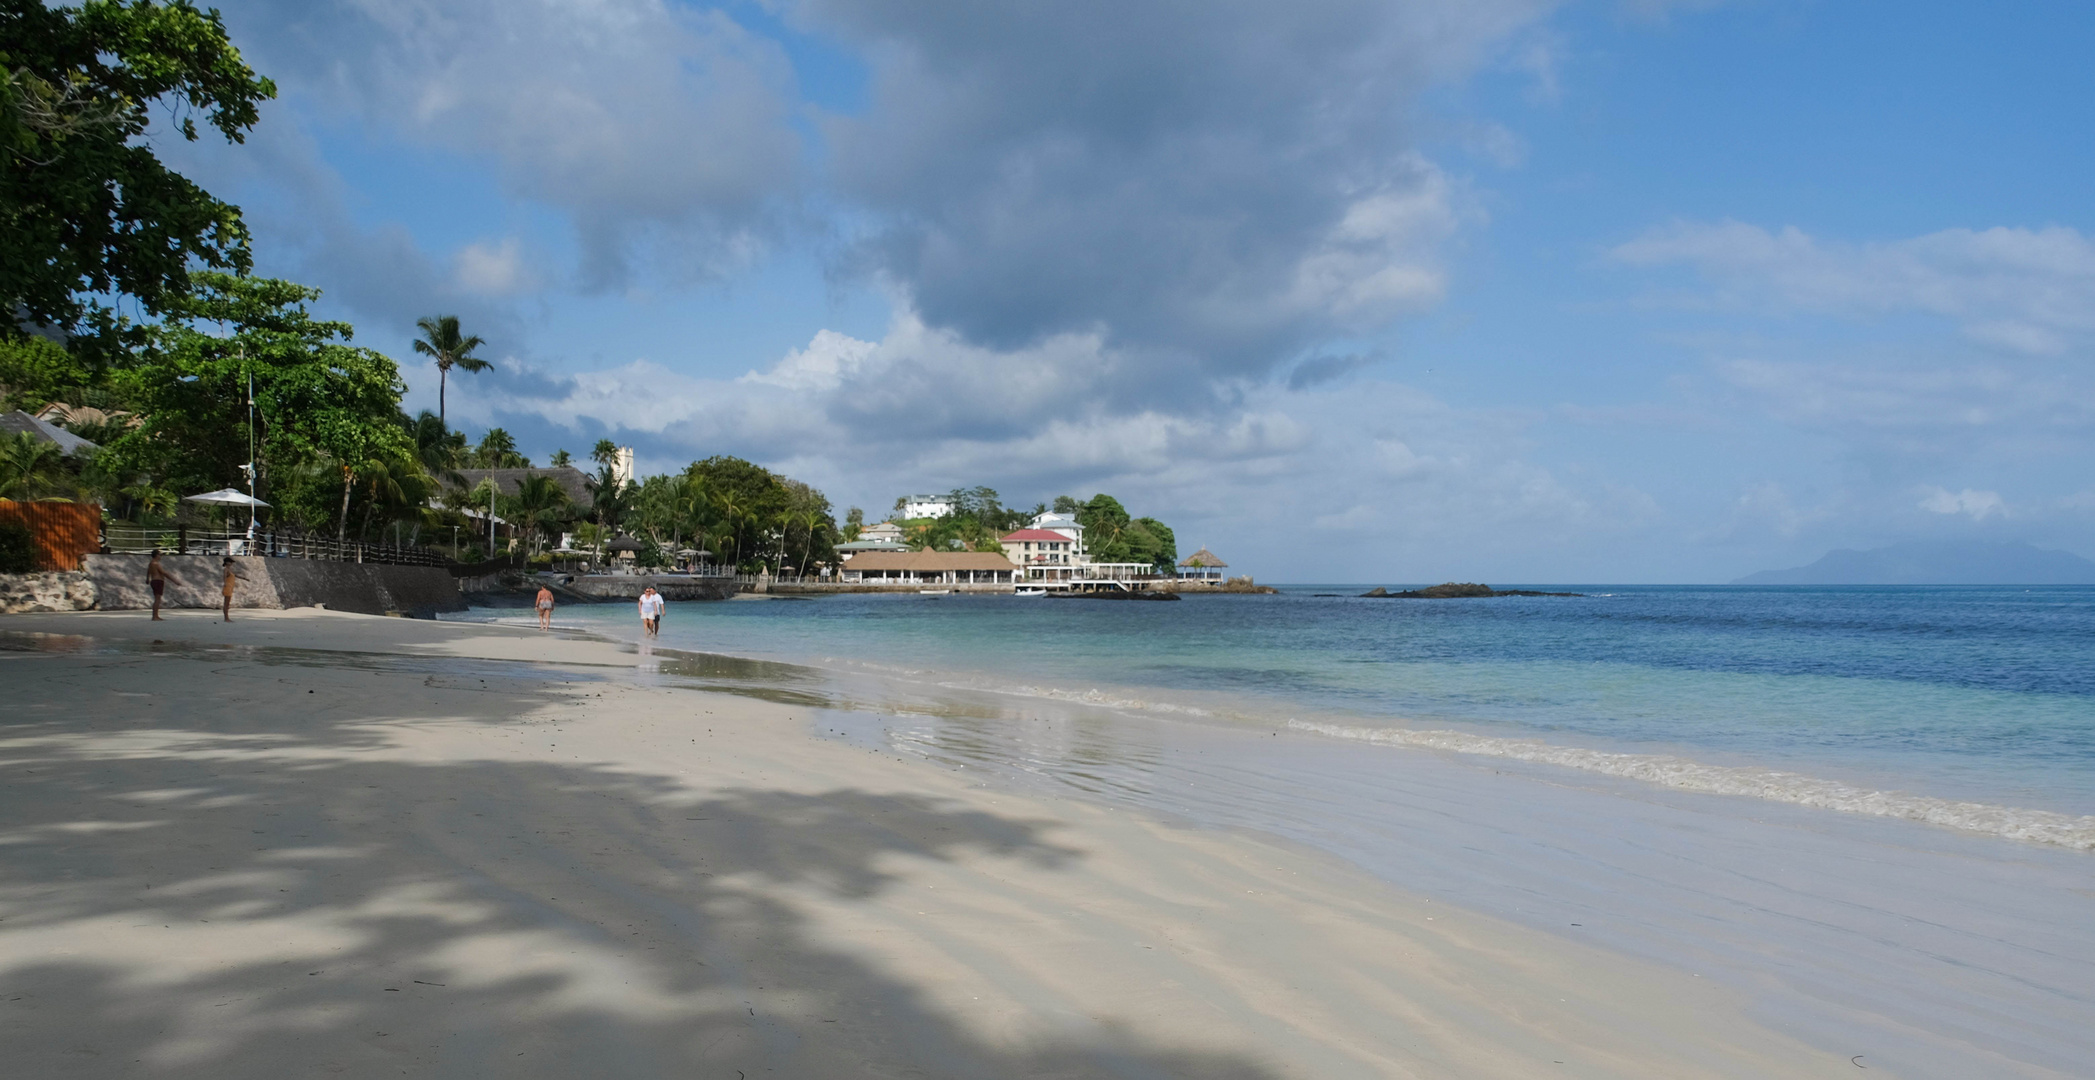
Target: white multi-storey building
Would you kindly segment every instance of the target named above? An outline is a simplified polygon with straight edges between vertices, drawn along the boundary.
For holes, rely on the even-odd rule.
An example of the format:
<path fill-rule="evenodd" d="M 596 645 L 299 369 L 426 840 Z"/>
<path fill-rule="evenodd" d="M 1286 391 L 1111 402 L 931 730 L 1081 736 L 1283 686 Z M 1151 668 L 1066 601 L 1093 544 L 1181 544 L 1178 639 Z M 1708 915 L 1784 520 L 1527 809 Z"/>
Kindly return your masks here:
<path fill-rule="evenodd" d="M 903 500 L 903 507 L 899 517 L 904 520 L 922 518 L 937 518 L 944 517 L 952 513 L 953 505 L 948 497 L 935 495 L 910 495 Z"/>

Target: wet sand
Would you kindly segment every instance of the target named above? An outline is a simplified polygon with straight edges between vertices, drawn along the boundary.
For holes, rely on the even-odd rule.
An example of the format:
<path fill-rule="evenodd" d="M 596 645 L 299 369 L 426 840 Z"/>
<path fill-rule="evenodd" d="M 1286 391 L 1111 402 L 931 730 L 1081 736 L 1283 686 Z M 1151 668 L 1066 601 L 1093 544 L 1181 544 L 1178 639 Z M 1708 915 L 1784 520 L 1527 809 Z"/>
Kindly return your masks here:
<path fill-rule="evenodd" d="M 984 787 L 968 774 L 814 734 L 807 706 L 655 685 L 626 647 L 576 635 L 302 611 L 246 613 L 229 627 L 199 612 L 16 616 L 1 620 L 0 1037 L 14 1075 L 120 1077 L 438 1076 L 1421 1077 L 1750 1077 L 1860 1075 L 1847 1059 L 1752 1021 L 1741 1000 L 1708 979 L 1407 893 L 1330 857 L 1255 832 L 1194 829 L 1136 811 Z"/>

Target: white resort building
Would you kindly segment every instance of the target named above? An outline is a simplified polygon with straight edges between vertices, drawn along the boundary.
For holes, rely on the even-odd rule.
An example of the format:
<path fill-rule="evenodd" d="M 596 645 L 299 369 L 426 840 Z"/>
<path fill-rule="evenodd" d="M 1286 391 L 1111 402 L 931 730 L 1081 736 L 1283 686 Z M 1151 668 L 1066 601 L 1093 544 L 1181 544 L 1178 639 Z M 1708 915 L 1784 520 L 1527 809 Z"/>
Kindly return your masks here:
<path fill-rule="evenodd" d="M 934 495 L 909 495 L 903 501 L 902 511 L 899 516 L 905 520 L 924 518 L 939 518 L 947 516 L 953 512 L 953 506 L 949 497 Z"/>

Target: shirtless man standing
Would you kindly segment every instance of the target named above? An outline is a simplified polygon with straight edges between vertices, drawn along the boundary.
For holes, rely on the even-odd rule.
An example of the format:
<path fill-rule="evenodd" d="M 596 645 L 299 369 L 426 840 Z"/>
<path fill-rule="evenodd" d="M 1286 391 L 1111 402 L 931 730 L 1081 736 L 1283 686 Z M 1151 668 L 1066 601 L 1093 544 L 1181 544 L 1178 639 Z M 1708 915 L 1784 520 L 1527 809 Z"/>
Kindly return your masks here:
<path fill-rule="evenodd" d="M 161 553 L 156 548 L 152 553 L 146 568 L 146 576 L 152 596 L 152 621 L 163 621 L 160 610 L 167 579 L 166 572 L 161 562 Z"/>

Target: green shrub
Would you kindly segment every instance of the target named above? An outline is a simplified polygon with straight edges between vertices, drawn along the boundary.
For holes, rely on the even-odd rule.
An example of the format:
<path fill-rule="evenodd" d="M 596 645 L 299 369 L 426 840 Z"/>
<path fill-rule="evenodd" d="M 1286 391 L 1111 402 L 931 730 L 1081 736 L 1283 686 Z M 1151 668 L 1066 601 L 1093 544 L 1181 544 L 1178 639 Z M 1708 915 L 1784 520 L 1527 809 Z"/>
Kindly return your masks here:
<path fill-rule="evenodd" d="M 32 533 L 26 524 L 16 521 L 0 521 L 0 572 L 11 573 L 27 573 L 37 570 L 37 553 Z"/>

